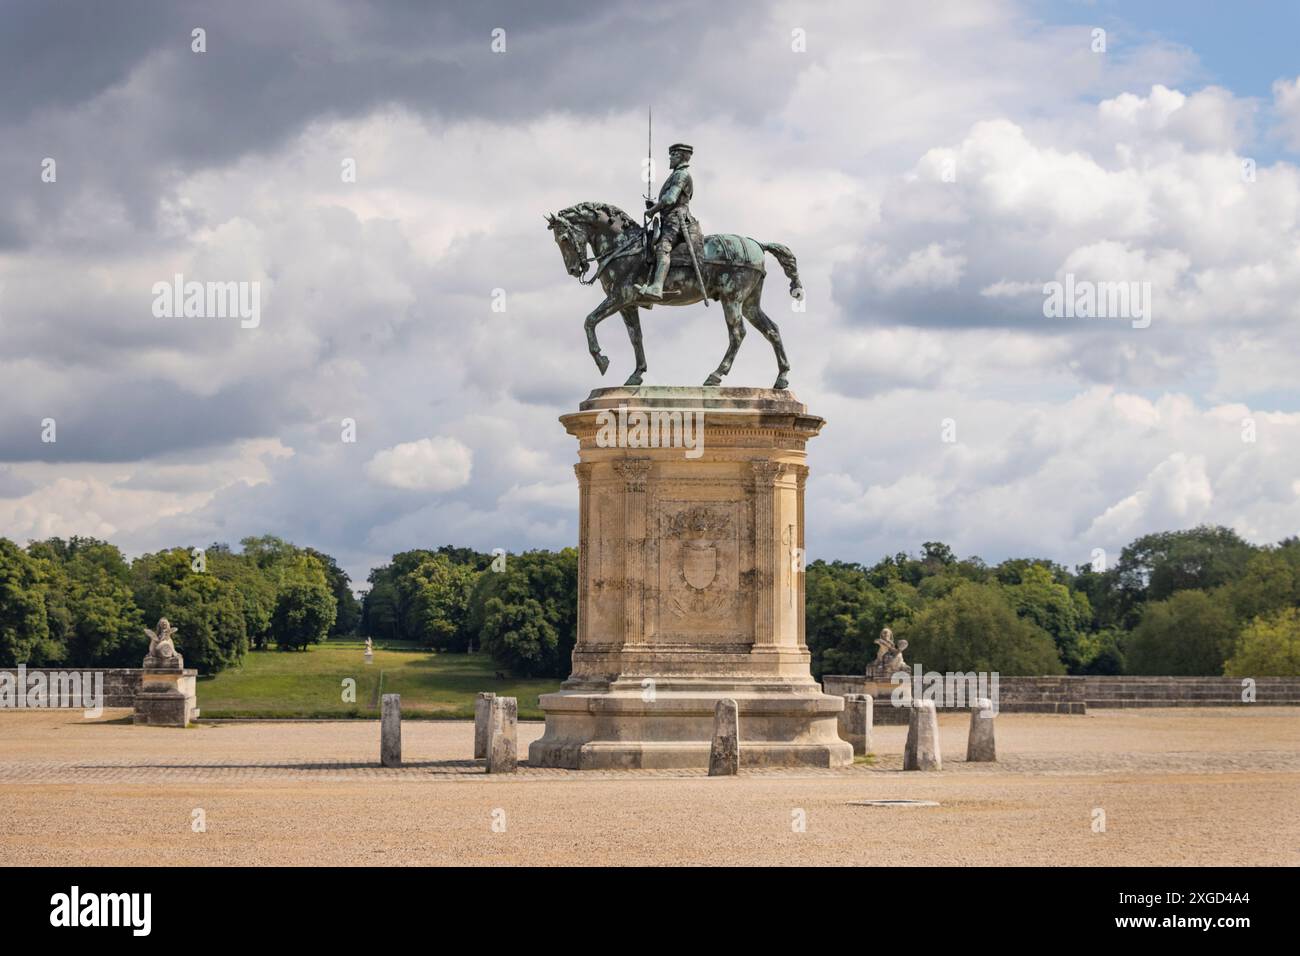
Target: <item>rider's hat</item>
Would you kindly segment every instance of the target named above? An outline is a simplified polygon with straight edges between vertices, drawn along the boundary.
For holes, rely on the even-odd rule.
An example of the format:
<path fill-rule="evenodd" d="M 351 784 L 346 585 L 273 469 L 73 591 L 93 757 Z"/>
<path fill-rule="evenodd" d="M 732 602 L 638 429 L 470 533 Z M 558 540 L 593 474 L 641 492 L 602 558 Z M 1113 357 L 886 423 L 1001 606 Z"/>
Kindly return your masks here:
<path fill-rule="evenodd" d="M 689 155 L 693 154 L 693 147 L 683 143 L 676 143 L 669 147 L 669 152 L 681 151 Z"/>

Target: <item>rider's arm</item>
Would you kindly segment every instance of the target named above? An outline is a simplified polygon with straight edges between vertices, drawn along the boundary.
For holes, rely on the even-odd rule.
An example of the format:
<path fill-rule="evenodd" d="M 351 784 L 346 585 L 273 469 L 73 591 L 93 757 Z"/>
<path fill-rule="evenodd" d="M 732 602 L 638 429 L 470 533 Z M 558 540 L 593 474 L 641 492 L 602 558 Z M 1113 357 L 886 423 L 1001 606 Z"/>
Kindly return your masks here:
<path fill-rule="evenodd" d="M 677 205 L 681 195 L 687 176 L 684 170 L 673 170 L 662 186 L 659 196 L 658 202 L 652 203 L 647 199 L 645 215 L 649 217 Z"/>

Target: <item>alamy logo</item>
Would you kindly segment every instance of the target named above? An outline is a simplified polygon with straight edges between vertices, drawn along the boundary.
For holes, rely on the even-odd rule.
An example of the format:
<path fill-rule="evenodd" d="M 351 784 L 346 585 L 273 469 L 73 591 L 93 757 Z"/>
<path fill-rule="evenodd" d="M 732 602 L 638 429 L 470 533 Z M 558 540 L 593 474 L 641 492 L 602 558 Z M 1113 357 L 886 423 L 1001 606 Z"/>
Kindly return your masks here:
<path fill-rule="evenodd" d="M 151 929 L 151 893 L 82 893 L 77 885 L 73 885 L 69 893 L 56 893 L 51 898 L 50 925 L 56 927 L 131 927 L 134 937 L 149 936 Z"/>
<path fill-rule="evenodd" d="M 981 699 L 990 700 L 991 708 L 981 713 L 986 716 L 996 716 L 999 708 L 999 672 L 923 672 L 920 665 L 913 665 L 911 675 L 905 669 L 894 673 L 889 681 L 896 686 L 891 693 L 891 704 L 895 707 L 905 707 L 908 701 L 934 701 L 937 708 L 965 709 L 975 707 Z"/>
<path fill-rule="evenodd" d="M 0 709 L 82 708 L 84 717 L 91 720 L 103 714 L 103 671 L 53 671 L 39 670 L 29 674 L 25 664 L 19 664 L 15 671 L 0 671 Z"/>
<path fill-rule="evenodd" d="M 257 328 L 260 323 L 260 281 L 201 282 L 193 281 L 186 282 L 182 274 L 175 274 L 172 282 L 159 281 L 151 289 L 153 295 L 152 314 L 158 318 L 217 318 L 238 317 L 242 328 Z"/>
<path fill-rule="evenodd" d="M 598 448 L 683 448 L 687 459 L 698 459 L 704 452 L 704 410 L 630 410 L 622 403 L 616 411 L 603 410 L 596 415 L 597 430 L 595 440 Z"/>
<path fill-rule="evenodd" d="M 1151 321 L 1151 283 L 1147 281 L 1096 282 L 1076 279 L 1073 273 L 1066 273 L 1064 282 L 1052 281 L 1043 285 L 1043 315 L 1048 318 L 1110 318 L 1129 319 L 1133 328 L 1147 328 Z"/>

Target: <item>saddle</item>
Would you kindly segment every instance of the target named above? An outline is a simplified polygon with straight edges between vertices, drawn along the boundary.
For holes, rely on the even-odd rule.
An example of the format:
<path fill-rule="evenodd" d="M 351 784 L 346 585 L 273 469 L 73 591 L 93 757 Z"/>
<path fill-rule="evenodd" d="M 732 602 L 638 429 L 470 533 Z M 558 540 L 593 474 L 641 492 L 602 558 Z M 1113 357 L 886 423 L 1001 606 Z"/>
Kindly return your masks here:
<path fill-rule="evenodd" d="M 670 265 L 675 266 L 682 264 L 690 265 L 690 255 L 685 242 L 689 240 L 694 247 L 697 259 L 703 262 L 704 258 L 704 240 L 697 222 L 692 221 L 684 230 L 685 237 L 674 246 L 670 254 Z"/>
<path fill-rule="evenodd" d="M 745 250 L 743 237 L 732 234 L 714 234 L 703 237 L 697 223 L 691 223 L 687 230 L 695 250 L 695 254 L 701 268 L 707 265 L 735 265 L 755 267 L 755 263 Z M 675 245 L 670 252 L 670 268 L 691 268 L 691 256 L 684 239 Z M 653 260 L 646 260 L 643 280 L 648 282 L 653 271 Z M 665 298 L 676 295 L 676 291 L 665 291 Z M 756 267 L 762 268 L 761 258 Z"/>
<path fill-rule="evenodd" d="M 697 237 L 695 244 L 696 255 L 701 265 L 710 264 L 750 264 L 746 255 L 741 237 L 736 235 L 717 234 L 704 237 Z M 676 244 L 670 254 L 670 266 L 675 267 L 681 265 L 690 265 L 690 255 L 684 242 Z"/>

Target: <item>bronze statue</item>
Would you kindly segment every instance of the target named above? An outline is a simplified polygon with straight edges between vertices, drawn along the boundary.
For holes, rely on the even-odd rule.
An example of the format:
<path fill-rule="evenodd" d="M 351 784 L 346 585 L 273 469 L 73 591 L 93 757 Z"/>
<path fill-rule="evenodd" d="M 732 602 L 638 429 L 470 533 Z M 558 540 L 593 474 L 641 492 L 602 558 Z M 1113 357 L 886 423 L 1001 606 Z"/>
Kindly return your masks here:
<path fill-rule="evenodd" d="M 722 304 L 730 344 L 719 366 L 703 384 L 716 387 L 730 370 L 744 335 L 744 321 L 748 321 L 772 344 L 779 370 L 773 388 L 786 389 L 789 366 L 777 324 L 761 310 L 760 299 L 766 272 L 764 252 L 773 254 L 790 282 L 790 294 L 798 300 L 803 294 L 795 256 L 786 246 L 732 234 L 709 235 L 699 239 L 698 226 L 688 207 L 694 189 L 688 168 L 693 148 L 677 143 L 669 150 L 672 171 L 661 189 L 657 203 L 647 200 L 647 217 L 659 213 L 659 237 L 654 240 L 653 223 L 642 225 L 614 204 L 583 201 L 546 217 L 569 274 L 589 285 L 599 280 L 606 294 L 604 299 L 584 320 L 589 350 L 603 376 L 610 362 L 600 349 L 595 330 L 599 323 L 616 312 L 621 313 L 636 355 L 636 369 L 624 384 L 638 386 L 646 369 L 639 310 L 657 305 L 684 306 L 714 298 Z M 645 253 L 648 240 L 654 249 L 653 262 L 648 262 Z M 596 263 L 591 276 L 586 275 L 590 263 Z"/>
<path fill-rule="evenodd" d="M 658 201 L 646 200 L 646 219 L 659 215 L 659 230 L 653 244 L 654 252 L 654 273 L 650 283 L 636 286 L 637 292 L 646 299 L 659 300 L 663 299 L 663 285 L 668 269 L 671 252 L 680 239 L 691 253 L 696 278 L 700 279 L 695 246 L 700 242 L 698 224 L 689 211 L 689 203 L 693 195 L 693 181 L 688 170 L 694 147 L 679 143 L 669 147 L 670 174 L 661 188 Z"/>

